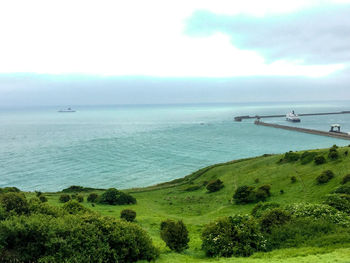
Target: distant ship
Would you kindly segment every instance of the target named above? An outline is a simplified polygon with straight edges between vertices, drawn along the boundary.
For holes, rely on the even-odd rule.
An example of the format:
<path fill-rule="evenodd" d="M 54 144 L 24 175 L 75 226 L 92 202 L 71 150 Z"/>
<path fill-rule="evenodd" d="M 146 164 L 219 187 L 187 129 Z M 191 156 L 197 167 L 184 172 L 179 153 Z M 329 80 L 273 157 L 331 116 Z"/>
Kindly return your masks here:
<path fill-rule="evenodd" d="M 57 112 L 65 113 L 76 112 L 76 111 L 72 109 L 69 107 L 70 108 L 60 110 Z"/>
<path fill-rule="evenodd" d="M 299 122 L 301 121 L 298 115 L 296 113 L 295 115 L 294 109 L 293 111 L 287 114 L 286 116 L 286 120 L 292 122 Z"/>

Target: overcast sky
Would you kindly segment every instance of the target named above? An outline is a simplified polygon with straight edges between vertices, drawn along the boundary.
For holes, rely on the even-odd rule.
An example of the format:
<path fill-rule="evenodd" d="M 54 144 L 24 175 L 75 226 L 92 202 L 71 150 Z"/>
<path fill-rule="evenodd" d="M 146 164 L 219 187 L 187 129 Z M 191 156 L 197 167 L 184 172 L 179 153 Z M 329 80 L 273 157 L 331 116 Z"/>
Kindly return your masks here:
<path fill-rule="evenodd" d="M 276 1 L 266 0 L 224 1 L 216 0 L 180 1 L 150 0 L 146 1 L 64 0 L 22 1 L 0 1 L 0 105 L 47 105 L 177 103 L 310 100 L 327 100 L 350 99 L 350 0 L 324 1 L 308 0 Z"/>

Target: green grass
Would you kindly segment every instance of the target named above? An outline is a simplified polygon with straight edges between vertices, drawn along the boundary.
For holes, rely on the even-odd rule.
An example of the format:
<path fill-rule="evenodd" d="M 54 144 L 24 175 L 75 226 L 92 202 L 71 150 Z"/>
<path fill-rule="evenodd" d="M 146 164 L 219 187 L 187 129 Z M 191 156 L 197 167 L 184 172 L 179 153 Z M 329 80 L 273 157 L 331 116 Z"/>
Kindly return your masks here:
<path fill-rule="evenodd" d="M 304 247 L 275 250 L 267 253 L 257 253 L 249 258 L 233 258 L 207 259 L 201 249 L 201 241 L 200 237 L 203 225 L 219 217 L 242 213 L 249 213 L 255 204 L 243 205 L 237 205 L 232 202 L 232 197 L 236 188 L 242 185 L 258 186 L 270 183 L 272 196 L 268 200 L 284 205 L 297 202 L 320 203 L 326 195 L 339 186 L 343 176 L 350 173 L 350 156 L 345 156 L 344 152 L 350 147 L 338 148 L 341 157 L 335 161 L 327 160 L 326 164 L 316 165 L 312 162 L 303 165 L 300 161 L 289 163 L 278 163 L 284 155 L 269 155 L 230 162 L 211 166 L 200 170 L 186 177 L 151 187 L 125 190 L 137 198 L 137 205 L 113 206 L 96 204 L 94 207 L 85 200 L 83 204 L 93 210 L 105 215 L 119 217 L 121 209 L 129 208 L 135 210 L 137 214 L 136 223 L 142 226 L 151 236 L 155 244 L 160 250 L 161 254 L 157 262 L 272 262 L 350 262 L 350 244 L 330 244 L 323 246 Z M 159 236 L 159 226 L 161 221 L 168 218 L 173 219 L 182 219 L 188 227 L 191 240 L 189 244 L 190 248 L 181 254 L 174 253 L 169 250 Z M 202 183 L 208 181 L 218 178 L 224 182 L 224 188 L 217 192 L 208 194 Z M 322 185 L 317 184 L 315 178 L 323 171 L 328 169 L 332 170 L 336 175 L 329 183 Z M 61 205 L 58 201 L 60 193 L 46 193 L 50 204 Z M 198 185 L 202 186 L 198 190 L 187 192 L 186 188 Z M 327 158 L 328 149 L 312 151 L 323 155 Z M 297 183 L 292 183 L 290 179 L 293 175 L 297 177 Z M 86 199 L 88 193 L 82 193 Z M 284 190 L 284 194 L 280 194 L 280 190 Z M 35 193 L 28 193 L 29 197 Z M 259 178 L 259 183 L 254 182 Z M 102 193 L 98 190 L 93 192 Z"/>

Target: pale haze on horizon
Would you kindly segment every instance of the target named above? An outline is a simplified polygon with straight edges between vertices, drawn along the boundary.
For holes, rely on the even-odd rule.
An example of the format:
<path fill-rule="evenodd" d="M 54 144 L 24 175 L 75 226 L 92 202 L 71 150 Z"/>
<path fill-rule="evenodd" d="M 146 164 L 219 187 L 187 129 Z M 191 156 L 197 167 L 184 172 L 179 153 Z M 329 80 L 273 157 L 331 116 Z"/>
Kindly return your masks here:
<path fill-rule="evenodd" d="M 14 1 L 0 2 L 0 106 L 33 105 L 139 104 L 167 103 L 269 101 L 345 100 L 349 98 L 350 34 L 350 1 L 318 1 L 314 0 L 294 1 L 161 1 L 156 0 L 144 1 Z"/>

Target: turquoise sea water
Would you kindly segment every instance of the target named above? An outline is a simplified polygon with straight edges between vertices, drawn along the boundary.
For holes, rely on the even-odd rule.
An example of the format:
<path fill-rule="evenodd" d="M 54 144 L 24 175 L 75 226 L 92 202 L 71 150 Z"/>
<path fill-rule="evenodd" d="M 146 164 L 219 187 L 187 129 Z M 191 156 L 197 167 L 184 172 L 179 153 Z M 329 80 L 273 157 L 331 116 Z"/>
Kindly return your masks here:
<path fill-rule="evenodd" d="M 76 106 L 77 113 L 57 113 L 58 107 L 43 107 L 20 109 L 0 109 L 0 187 L 13 186 L 26 190 L 56 191 L 71 185 L 79 185 L 104 188 L 109 187 L 124 188 L 145 186 L 182 177 L 202 167 L 220 162 L 270 153 L 282 153 L 286 151 L 328 147 L 334 144 L 341 145 L 349 145 L 349 141 L 265 127 L 255 126 L 252 121 L 233 122 L 233 117 L 239 115 L 284 114 L 293 109 L 298 113 L 350 110 L 350 102 L 315 102 L 311 103 L 264 103 L 189 105 L 117 106 L 84 107 Z M 331 123 L 340 123 L 344 131 L 350 131 L 350 115 L 340 115 L 303 117 L 299 126 L 328 130 Z M 265 120 L 285 124 L 285 119 Z"/>

